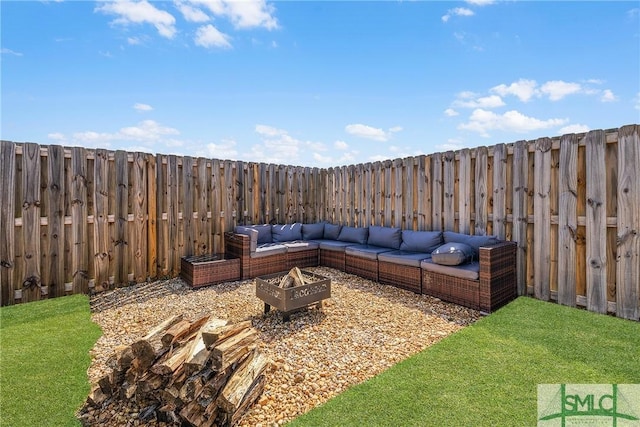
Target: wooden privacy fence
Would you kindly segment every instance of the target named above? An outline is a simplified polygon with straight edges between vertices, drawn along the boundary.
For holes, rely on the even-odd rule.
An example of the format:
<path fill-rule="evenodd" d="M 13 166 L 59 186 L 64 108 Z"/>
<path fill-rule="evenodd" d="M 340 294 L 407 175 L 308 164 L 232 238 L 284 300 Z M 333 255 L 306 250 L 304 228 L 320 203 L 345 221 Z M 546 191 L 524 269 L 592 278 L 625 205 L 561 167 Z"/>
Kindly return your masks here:
<path fill-rule="evenodd" d="M 491 234 L 518 242 L 518 293 L 573 306 L 586 306 L 589 310 L 638 320 L 640 313 L 640 141 L 638 124 L 618 128 L 443 153 L 325 169 L 188 157 L 2 142 L 0 162 L 0 284 L 2 305 L 67 294 L 101 290 L 124 284 L 178 275 L 181 256 L 224 251 L 223 234 L 238 224 L 330 221 L 352 226 L 383 225 L 422 230 L 448 230 L 477 234 Z"/>

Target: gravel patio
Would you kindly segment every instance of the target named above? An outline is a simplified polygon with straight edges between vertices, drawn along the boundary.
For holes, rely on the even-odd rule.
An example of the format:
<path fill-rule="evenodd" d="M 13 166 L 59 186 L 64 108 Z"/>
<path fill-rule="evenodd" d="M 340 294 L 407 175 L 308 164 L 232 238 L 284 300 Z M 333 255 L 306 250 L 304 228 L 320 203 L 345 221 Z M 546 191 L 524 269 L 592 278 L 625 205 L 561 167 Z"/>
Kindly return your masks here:
<path fill-rule="evenodd" d="M 92 363 L 87 373 L 92 383 L 108 372 L 107 361 L 119 346 L 127 345 L 145 335 L 147 331 L 173 314 L 183 314 L 186 319 L 193 320 L 206 313 L 235 322 L 249 318 L 260 334 L 260 348 L 274 363 L 267 373 L 266 387 L 258 402 L 241 421 L 240 426 L 271 426 L 283 424 L 321 404 L 353 385 L 360 383 L 479 319 L 481 314 L 477 311 L 367 280 L 325 266 L 307 269 L 332 279 L 332 298 L 325 301 L 321 310 L 314 307 L 292 314 L 290 322 L 284 322 L 276 309 L 263 315 L 264 304 L 255 296 L 254 280 L 224 283 L 194 290 L 179 278 L 147 283 L 97 294 L 91 298 L 92 318 L 103 329 L 103 335 L 91 351 Z M 138 417 L 141 409 L 131 402 L 117 406 L 113 404 L 101 410 L 85 413 L 85 422 L 91 425 L 108 421 L 110 425 L 126 426 L 145 425 L 169 426 L 159 421 L 141 422 Z"/>

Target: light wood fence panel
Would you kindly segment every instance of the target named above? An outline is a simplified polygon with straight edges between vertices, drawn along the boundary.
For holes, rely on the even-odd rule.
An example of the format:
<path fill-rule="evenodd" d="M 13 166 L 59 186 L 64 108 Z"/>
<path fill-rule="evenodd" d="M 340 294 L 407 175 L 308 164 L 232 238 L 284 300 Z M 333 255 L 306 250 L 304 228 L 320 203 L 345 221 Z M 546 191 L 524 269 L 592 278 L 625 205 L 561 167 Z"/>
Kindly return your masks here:
<path fill-rule="evenodd" d="M 0 305 L 93 290 L 99 291 L 156 277 L 173 277 L 179 274 L 181 256 L 225 251 L 223 233 L 240 223 L 328 221 L 353 226 L 382 225 L 421 230 L 451 230 L 479 235 L 491 233 L 517 242 L 517 288 L 520 295 L 530 293 L 539 298 L 600 312 L 613 312 L 624 318 L 638 319 L 640 303 L 640 242 L 638 171 L 639 155 L 638 124 L 614 129 L 457 151 L 324 169 L 166 155 L 2 142 L 0 164 Z"/>

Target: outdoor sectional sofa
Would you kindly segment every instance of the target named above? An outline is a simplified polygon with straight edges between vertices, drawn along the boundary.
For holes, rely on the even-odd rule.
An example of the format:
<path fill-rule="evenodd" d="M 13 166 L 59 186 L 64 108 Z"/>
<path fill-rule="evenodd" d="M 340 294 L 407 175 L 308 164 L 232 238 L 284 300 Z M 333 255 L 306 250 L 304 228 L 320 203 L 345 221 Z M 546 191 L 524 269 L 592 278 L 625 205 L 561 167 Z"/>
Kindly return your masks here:
<path fill-rule="evenodd" d="M 516 297 L 516 246 L 515 242 L 502 241 L 493 236 L 475 236 L 452 232 L 403 230 L 399 228 L 382 226 L 354 227 L 321 222 L 310 224 L 289 224 L 237 226 L 234 231 L 225 233 L 225 247 L 227 254 L 240 259 L 241 279 L 247 279 L 288 270 L 293 267 L 325 266 L 334 268 L 385 284 L 436 297 L 446 301 L 487 312 L 493 311 Z"/>

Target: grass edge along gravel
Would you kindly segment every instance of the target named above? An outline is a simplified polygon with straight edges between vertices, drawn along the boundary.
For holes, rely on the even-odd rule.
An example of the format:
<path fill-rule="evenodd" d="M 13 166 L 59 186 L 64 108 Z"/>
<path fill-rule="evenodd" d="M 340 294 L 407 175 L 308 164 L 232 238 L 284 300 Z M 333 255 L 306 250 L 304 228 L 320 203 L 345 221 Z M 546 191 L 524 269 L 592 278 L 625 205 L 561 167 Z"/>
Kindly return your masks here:
<path fill-rule="evenodd" d="M 90 387 L 86 370 L 90 365 L 90 351 L 102 333 L 99 326 L 92 322 L 88 298 L 85 294 L 58 298 L 0 308 L 0 424 L 8 426 L 80 426 L 74 414 L 82 405 L 88 394 Z"/>
<path fill-rule="evenodd" d="M 520 426 L 537 424 L 537 385 L 548 383 L 586 384 L 591 383 L 640 383 L 640 323 L 541 301 L 526 297 L 520 297 L 505 307 L 369 380 L 348 390 L 319 407 L 289 423 L 290 427 L 315 426 Z"/>

